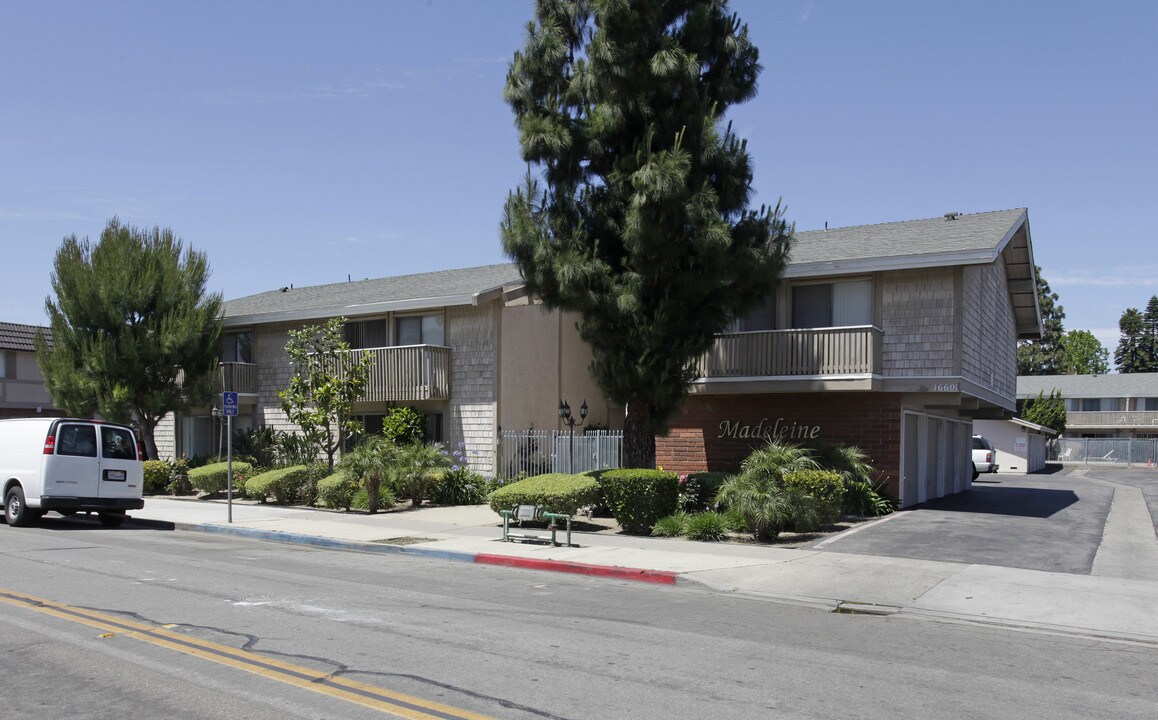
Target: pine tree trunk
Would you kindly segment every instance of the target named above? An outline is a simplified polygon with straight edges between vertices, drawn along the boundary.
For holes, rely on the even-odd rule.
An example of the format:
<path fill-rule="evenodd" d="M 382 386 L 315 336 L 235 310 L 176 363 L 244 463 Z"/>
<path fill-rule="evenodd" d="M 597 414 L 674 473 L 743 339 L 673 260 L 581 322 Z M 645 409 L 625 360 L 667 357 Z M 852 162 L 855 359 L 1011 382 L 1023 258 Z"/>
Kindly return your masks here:
<path fill-rule="evenodd" d="M 624 429 L 624 462 L 626 468 L 640 468 L 655 469 L 655 443 L 654 424 L 651 411 L 651 406 L 645 401 L 633 401 L 628 403 Z"/>

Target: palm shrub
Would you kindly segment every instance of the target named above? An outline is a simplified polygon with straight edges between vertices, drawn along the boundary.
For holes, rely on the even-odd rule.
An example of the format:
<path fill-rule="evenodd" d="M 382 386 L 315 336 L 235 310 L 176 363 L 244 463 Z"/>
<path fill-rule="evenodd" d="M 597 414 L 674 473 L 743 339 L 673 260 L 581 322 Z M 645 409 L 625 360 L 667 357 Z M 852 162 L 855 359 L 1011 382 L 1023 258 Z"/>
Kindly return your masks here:
<path fill-rule="evenodd" d="M 855 446 L 826 445 L 819 448 L 816 453 L 816 458 L 821 467 L 834 472 L 840 476 L 845 489 L 842 507 L 842 514 L 850 515 L 871 516 L 883 515 L 892 512 L 893 508 L 891 501 L 880 492 L 883 483 L 874 483 L 876 472 L 867 454 Z"/>
<path fill-rule="evenodd" d="M 267 468 L 273 468 L 277 461 L 277 452 L 279 436 L 278 431 L 269 426 L 253 427 L 235 430 L 232 436 L 232 449 L 234 456 L 245 456 L 251 459 L 253 464 L 258 467 Z"/>
<path fill-rule="evenodd" d="M 394 458 L 393 469 L 396 486 L 409 497 L 412 507 L 419 507 L 425 498 L 435 473 L 449 467 L 450 462 L 440 443 L 425 444 L 421 443 L 413 443 L 397 447 Z"/>
<path fill-rule="evenodd" d="M 649 534 L 658 520 L 677 511 L 679 503 L 679 478 L 677 474 L 661 470 L 641 469 L 615 469 L 601 472 L 598 481 L 603 499 L 624 532 L 635 535 Z"/>
<path fill-rule="evenodd" d="M 370 436 L 351 451 L 344 453 L 338 467 L 340 472 L 345 474 L 354 484 L 366 493 L 366 510 L 371 513 L 377 512 L 382 498 L 382 486 L 388 483 L 398 455 L 399 448 L 383 436 Z"/>
<path fill-rule="evenodd" d="M 351 499 L 350 508 L 363 511 L 369 511 L 370 505 L 369 496 L 366 487 L 357 487 Z M 392 507 L 397 503 L 397 499 L 389 485 L 385 484 L 380 486 L 376 505 L 380 508 Z"/>
<path fill-rule="evenodd" d="M 686 526 L 691 516 L 687 512 L 680 510 L 673 514 L 659 519 L 653 526 L 651 534 L 658 537 L 679 537 L 684 535 Z"/>
<path fill-rule="evenodd" d="M 708 511 L 691 515 L 687 520 L 684 530 L 684 534 L 688 539 L 706 542 L 719 542 L 727 539 L 730 529 L 729 523 L 723 514 L 712 511 Z"/>
<path fill-rule="evenodd" d="M 717 502 L 726 509 L 734 511 L 743 517 L 747 529 L 758 542 L 772 541 L 786 526 L 807 526 L 815 522 L 815 501 L 798 487 L 790 486 L 787 476 L 794 471 L 813 470 L 818 467 L 808 451 L 795 445 L 772 441 L 768 445 L 755 451 L 743 461 L 740 473 L 724 482 L 717 496 Z"/>

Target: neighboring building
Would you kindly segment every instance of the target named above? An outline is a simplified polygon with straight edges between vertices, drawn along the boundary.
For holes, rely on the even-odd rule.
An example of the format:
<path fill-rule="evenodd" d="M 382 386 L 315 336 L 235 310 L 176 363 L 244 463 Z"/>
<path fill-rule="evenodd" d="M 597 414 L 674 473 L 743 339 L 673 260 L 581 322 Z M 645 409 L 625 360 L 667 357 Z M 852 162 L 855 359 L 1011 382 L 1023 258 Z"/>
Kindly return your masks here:
<path fill-rule="evenodd" d="M 1134 438 L 1151 439 L 1158 438 L 1158 373 L 1130 373 L 1126 374 L 1032 376 L 1018 376 L 1017 381 L 1017 396 L 1020 401 L 1036 398 L 1041 394 L 1048 396 L 1056 389 L 1065 401 L 1067 410 L 1064 438 L 1082 438 L 1101 439 Z"/>
<path fill-rule="evenodd" d="M 36 357 L 34 342 L 36 331 L 41 330 L 51 340 L 50 328 L 0 322 L 0 418 L 15 418 L 45 416 L 62 416 L 63 412 L 54 406 L 52 399 L 45 386 Z"/>
<path fill-rule="evenodd" d="M 970 488 L 972 422 L 979 418 L 1012 418 L 1016 405 L 1016 340 L 1040 337 L 1041 327 L 1027 210 L 1013 210 L 799 233 L 784 282 L 764 308 L 739 322 L 735 332 L 722 336 L 701 365 L 701 376 L 667 436 L 657 439 L 657 464 L 681 472 L 708 469 L 731 470 L 769 435 L 807 444 L 826 442 L 856 445 L 868 454 L 903 507 Z"/>
<path fill-rule="evenodd" d="M 370 353 L 376 358 L 358 412 L 370 433 L 381 430 L 383 416 L 394 406 L 411 406 L 425 414 L 428 438 L 466 449 L 473 467 L 482 473 L 494 473 L 498 429 L 561 428 L 557 410 L 560 398 L 588 402 L 590 412 L 587 423 L 622 428 L 622 410 L 608 406 L 586 370 L 590 357 L 571 320 L 529 302 L 516 266 L 507 264 L 298 288 L 289 287 L 225 302 L 221 389 L 239 392 L 240 405 L 234 428 L 266 426 L 285 431 L 295 430 L 282 409 L 278 391 L 287 388 L 292 369 L 285 348 L 289 331 L 337 317 L 346 318 L 345 339 L 356 352 Z M 161 457 L 215 455 L 223 451 L 223 421 L 208 406 L 183 418 L 167 418 L 156 434 Z"/>
<path fill-rule="evenodd" d="M 668 434 L 657 439 L 657 464 L 674 471 L 735 470 L 746 455 L 772 435 L 799 442 L 855 444 L 865 450 L 904 506 L 970 488 L 970 440 L 974 418 L 1011 418 L 1016 406 L 1016 340 L 1040 337 L 1041 329 L 1027 211 L 1021 209 L 869 226 L 799 233 L 784 282 L 763 307 L 737 323 L 700 362 L 700 377 Z M 410 405 L 426 414 L 429 437 L 467 448 L 476 471 L 494 473 L 498 430 L 563 429 L 556 411 L 560 398 L 589 404 L 588 423 L 621 429 L 624 410 L 605 401 L 587 371 L 591 353 L 578 337 L 573 316 L 544 310 L 529 299 L 516 265 L 492 266 L 302 288 L 288 287 L 224 303 L 223 389 L 239 391 L 242 408 L 235 427 L 264 425 L 291 431 L 276 392 L 288 385 L 291 369 L 285 350 L 289 330 L 340 316 L 347 318 L 346 338 L 356 351 L 374 353 L 376 363 L 359 411 L 372 432 L 391 406 Z M 214 454 L 222 444 L 222 423 L 207 408 L 157 429 L 161 456 Z"/>
<path fill-rule="evenodd" d="M 1023 474 L 1039 472 L 1045 469 L 1048 453 L 1048 445 L 1050 440 L 1057 435 L 1055 430 L 1017 418 L 1006 420 L 975 420 L 974 425 L 974 433 L 985 437 L 993 447 L 996 455 L 995 461 L 998 465 L 998 474 Z"/>

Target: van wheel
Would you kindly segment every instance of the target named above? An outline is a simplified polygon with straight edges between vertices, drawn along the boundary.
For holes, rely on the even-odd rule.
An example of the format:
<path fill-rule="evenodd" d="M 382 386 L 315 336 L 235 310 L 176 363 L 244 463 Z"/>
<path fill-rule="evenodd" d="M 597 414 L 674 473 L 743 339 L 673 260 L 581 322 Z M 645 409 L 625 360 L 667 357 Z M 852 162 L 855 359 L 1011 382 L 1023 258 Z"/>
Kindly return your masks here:
<path fill-rule="evenodd" d="M 972 479 L 976 481 L 979 476 L 980 473 L 979 473 L 974 464 L 973 467 L 973 472 Z"/>
<path fill-rule="evenodd" d="M 8 491 L 5 501 L 5 519 L 8 525 L 15 527 L 25 527 L 31 524 L 38 516 L 27 508 L 23 491 L 20 486 L 14 486 Z"/>
<path fill-rule="evenodd" d="M 111 512 L 107 513 L 100 513 L 99 518 L 100 524 L 104 527 L 114 528 L 118 527 L 122 524 L 126 517 L 123 512 Z"/>

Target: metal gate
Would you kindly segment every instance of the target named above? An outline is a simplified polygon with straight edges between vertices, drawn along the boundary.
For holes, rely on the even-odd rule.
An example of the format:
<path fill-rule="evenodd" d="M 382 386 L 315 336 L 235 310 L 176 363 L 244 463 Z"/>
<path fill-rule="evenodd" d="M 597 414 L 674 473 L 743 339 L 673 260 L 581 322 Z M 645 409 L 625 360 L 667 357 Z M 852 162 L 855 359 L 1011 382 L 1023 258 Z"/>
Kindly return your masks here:
<path fill-rule="evenodd" d="M 574 474 L 595 470 L 619 468 L 622 464 L 623 431 L 594 431 L 576 434 L 554 430 L 527 430 L 523 431 L 501 431 L 499 438 L 499 462 L 496 472 L 498 477 L 509 480 L 551 472 Z"/>

